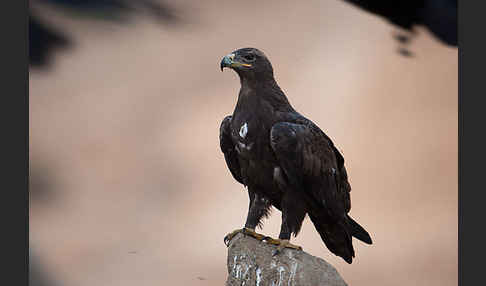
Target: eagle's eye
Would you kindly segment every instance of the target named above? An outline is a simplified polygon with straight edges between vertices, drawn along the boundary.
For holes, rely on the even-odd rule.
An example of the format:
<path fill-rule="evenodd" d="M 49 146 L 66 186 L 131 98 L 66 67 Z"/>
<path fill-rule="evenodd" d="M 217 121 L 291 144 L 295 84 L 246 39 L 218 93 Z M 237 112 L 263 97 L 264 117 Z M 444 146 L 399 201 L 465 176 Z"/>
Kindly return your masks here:
<path fill-rule="evenodd" d="M 248 61 L 252 61 L 255 60 L 255 55 L 251 54 L 248 54 L 244 56 L 244 59 Z"/>

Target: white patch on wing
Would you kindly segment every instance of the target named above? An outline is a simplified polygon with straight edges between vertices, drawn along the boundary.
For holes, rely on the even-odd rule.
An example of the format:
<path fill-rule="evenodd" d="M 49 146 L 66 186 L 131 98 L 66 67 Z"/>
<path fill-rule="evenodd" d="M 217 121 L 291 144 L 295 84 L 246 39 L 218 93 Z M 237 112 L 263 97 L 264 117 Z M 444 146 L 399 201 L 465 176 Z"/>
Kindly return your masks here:
<path fill-rule="evenodd" d="M 240 137 L 245 138 L 248 132 L 248 126 L 246 122 L 245 124 L 241 126 L 239 133 Z"/>

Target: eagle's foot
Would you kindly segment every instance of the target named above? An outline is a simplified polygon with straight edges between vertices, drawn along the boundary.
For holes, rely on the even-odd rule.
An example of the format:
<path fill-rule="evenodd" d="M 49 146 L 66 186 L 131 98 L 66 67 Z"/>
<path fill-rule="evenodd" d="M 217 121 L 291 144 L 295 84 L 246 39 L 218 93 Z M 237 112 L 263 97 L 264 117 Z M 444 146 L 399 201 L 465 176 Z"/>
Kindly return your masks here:
<path fill-rule="evenodd" d="M 269 239 L 268 238 L 267 243 L 271 244 L 276 245 L 278 246 L 276 250 L 273 251 L 272 256 L 275 256 L 281 253 L 284 248 L 289 248 L 299 250 L 303 250 L 302 247 L 297 245 L 291 244 L 289 240 L 285 239 Z"/>
<path fill-rule="evenodd" d="M 243 229 L 238 229 L 228 234 L 224 237 L 224 242 L 226 246 L 229 246 L 229 242 L 239 233 L 241 233 L 245 235 L 251 236 L 260 241 L 262 241 L 268 239 L 272 239 L 268 237 L 258 233 L 256 233 L 254 229 L 246 228 L 241 228 Z"/>

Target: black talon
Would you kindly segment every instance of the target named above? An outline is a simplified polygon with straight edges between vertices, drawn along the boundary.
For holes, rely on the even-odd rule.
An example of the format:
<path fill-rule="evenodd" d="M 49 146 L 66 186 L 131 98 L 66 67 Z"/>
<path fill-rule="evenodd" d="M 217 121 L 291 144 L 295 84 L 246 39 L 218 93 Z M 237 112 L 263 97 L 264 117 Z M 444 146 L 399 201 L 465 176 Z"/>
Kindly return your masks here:
<path fill-rule="evenodd" d="M 237 232 L 235 230 L 234 232 L 233 232 L 229 234 L 224 237 L 224 244 L 228 247 L 230 242 L 234 237 L 235 236 L 237 235 L 233 233 Z M 247 230 L 244 228 L 238 231 L 240 233 L 244 233 L 242 234 L 246 235 L 245 231 Z M 231 235 L 231 239 L 230 237 Z"/>
<path fill-rule="evenodd" d="M 224 243 L 228 248 L 230 240 L 230 238 L 229 240 L 227 236 L 225 236 L 224 239 Z"/>
<path fill-rule="evenodd" d="M 246 228 L 245 228 L 242 229 L 242 234 L 246 236 L 251 234 L 250 233 Z"/>

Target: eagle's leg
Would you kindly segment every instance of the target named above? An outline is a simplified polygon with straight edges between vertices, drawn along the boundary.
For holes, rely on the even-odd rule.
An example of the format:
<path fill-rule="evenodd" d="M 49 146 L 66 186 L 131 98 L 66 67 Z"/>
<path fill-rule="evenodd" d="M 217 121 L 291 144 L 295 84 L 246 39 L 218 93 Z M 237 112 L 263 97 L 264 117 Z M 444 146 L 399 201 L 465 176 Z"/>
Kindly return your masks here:
<path fill-rule="evenodd" d="M 261 219 L 269 216 L 271 204 L 269 200 L 253 191 L 250 187 L 249 189 L 249 194 L 250 200 L 248 213 L 246 222 L 244 227 L 253 230 L 258 226 L 262 229 L 262 224 Z"/>
<path fill-rule="evenodd" d="M 305 206 L 297 194 L 297 193 L 292 190 L 287 188 L 283 195 L 281 207 L 282 213 L 282 222 L 281 229 L 278 240 L 268 240 L 269 243 L 276 245 L 278 245 L 276 251 L 274 251 L 273 255 L 277 255 L 285 248 L 291 248 L 299 250 L 302 250 L 302 247 L 292 244 L 289 241 L 292 232 L 296 236 L 300 230 L 301 226 L 306 214 L 306 210 Z"/>
<path fill-rule="evenodd" d="M 225 236 L 224 241 L 227 246 L 231 239 L 239 233 L 243 233 L 244 235 L 248 235 L 253 237 L 260 241 L 272 239 L 272 238 L 265 236 L 254 231 L 257 226 L 261 226 L 261 218 L 268 216 L 271 204 L 268 200 L 261 196 L 257 194 L 249 188 L 249 194 L 250 200 L 248 214 L 246 222 L 244 228 L 236 230 L 232 232 Z"/>

